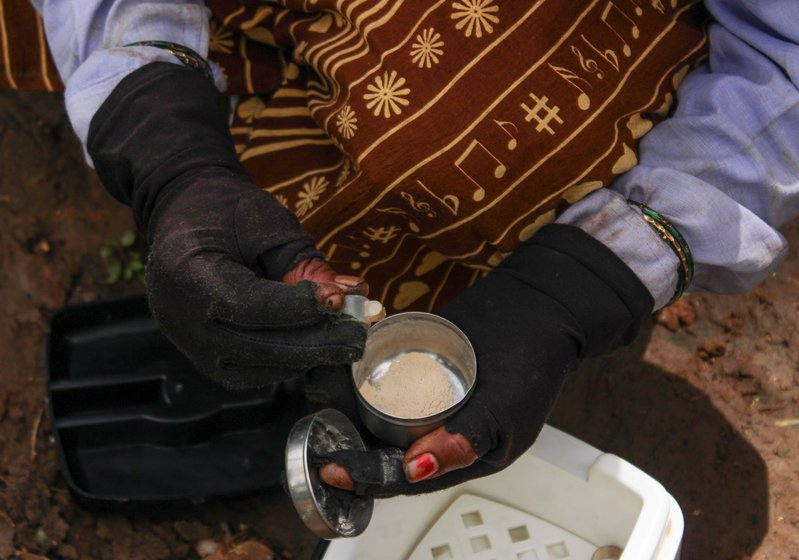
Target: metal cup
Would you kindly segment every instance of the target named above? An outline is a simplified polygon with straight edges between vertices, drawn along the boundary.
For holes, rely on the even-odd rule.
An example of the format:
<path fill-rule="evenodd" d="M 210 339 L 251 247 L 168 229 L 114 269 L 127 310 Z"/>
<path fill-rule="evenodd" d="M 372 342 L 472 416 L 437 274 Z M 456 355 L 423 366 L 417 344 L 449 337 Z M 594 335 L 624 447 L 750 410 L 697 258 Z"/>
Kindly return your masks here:
<path fill-rule="evenodd" d="M 407 312 L 390 316 L 372 326 L 369 330 L 364 354 L 361 360 L 353 364 L 352 371 L 360 415 L 367 428 L 376 436 L 386 442 L 399 447 L 408 447 L 413 441 L 437 428 L 462 407 L 473 391 L 476 377 L 476 359 L 473 347 L 463 332 L 450 322 L 437 315 L 421 312 Z M 432 356 L 445 370 L 454 396 L 454 402 L 447 408 L 429 416 L 414 418 L 397 417 L 382 411 L 367 401 L 358 389 L 364 381 L 378 379 L 387 369 L 389 364 L 400 356 L 411 352 L 420 352 Z"/>

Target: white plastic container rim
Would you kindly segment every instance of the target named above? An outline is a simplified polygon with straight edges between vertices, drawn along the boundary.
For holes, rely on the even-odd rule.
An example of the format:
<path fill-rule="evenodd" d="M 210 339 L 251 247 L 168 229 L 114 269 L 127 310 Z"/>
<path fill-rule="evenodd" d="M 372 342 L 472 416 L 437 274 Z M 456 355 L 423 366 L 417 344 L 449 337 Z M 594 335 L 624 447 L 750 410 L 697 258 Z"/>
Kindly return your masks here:
<path fill-rule="evenodd" d="M 457 487 L 427 495 L 378 500 L 369 528 L 357 538 L 331 541 L 323 560 L 398 560 L 407 558 L 453 502 L 462 494 L 476 495 L 531 515 L 551 524 L 598 548 L 610 545 L 623 549 L 620 560 L 675 560 L 679 558 L 684 525 L 683 515 L 677 503 L 658 481 L 619 457 L 599 450 L 551 426 L 545 426 L 534 446 L 510 467 L 497 474 L 465 483 Z M 591 560 L 590 556 L 582 559 L 568 555 L 569 560 Z M 462 558 L 483 558 L 482 554 Z"/>

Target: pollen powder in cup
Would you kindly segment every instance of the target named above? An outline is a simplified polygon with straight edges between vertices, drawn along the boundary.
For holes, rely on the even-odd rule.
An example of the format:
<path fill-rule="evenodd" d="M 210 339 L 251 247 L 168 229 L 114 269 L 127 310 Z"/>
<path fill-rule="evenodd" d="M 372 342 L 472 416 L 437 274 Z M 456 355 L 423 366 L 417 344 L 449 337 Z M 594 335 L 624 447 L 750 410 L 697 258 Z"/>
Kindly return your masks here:
<path fill-rule="evenodd" d="M 451 406 L 454 401 L 454 394 L 446 372 L 441 364 L 428 354 L 421 352 L 410 352 L 401 355 L 391 362 L 386 373 L 374 383 L 368 378 L 359 387 L 360 393 L 370 404 L 383 412 L 399 418 L 420 418 L 435 414 Z"/>

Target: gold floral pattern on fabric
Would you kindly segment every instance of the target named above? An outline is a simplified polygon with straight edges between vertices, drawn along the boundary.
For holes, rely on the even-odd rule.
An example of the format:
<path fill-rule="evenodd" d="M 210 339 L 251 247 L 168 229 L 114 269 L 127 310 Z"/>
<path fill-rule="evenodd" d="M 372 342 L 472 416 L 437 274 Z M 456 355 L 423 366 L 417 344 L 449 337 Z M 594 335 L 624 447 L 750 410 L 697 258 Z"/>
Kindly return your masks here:
<path fill-rule="evenodd" d="M 212 52 L 230 54 L 235 44 L 233 38 L 233 32 L 215 21 L 210 21 L 210 29 L 209 50 Z"/>
<path fill-rule="evenodd" d="M 494 26 L 500 22 L 499 18 L 496 14 L 500 11 L 499 5 L 494 5 L 494 0 L 461 0 L 452 3 L 453 12 L 451 18 L 458 21 L 455 27 L 459 30 L 463 29 L 466 37 L 472 37 L 473 33 L 476 38 L 481 38 L 484 32 L 490 35 L 494 30 Z"/>
<path fill-rule="evenodd" d="M 357 130 L 357 118 L 351 106 L 345 105 L 339 112 L 336 120 L 338 131 L 343 138 L 348 139 L 353 137 Z"/>
<path fill-rule="evenodd" d="M 302 189 L 298 195 L 298 200 L 295 206 L 295 213 L 300 217 L 304 216 L 314 205 L 318 201 L 320 196 L 327 188 L 329 184 L 326 178 L 318 176 L 311 179 L 311 180 L 303 184 Z"/>
<path fill-rule="evenodd" d="M 400 115 L 402 112 L 402 106 L 408 106 L 410 102 L 406 97 L 410 94 L 411 90 L 405 86 L 406 82 L 405 78 L 399 77 L 396 70 L 384 73 L 375 77 L 373 83 L 367 86 L 368 92 L 362 96 L 367 101 L 366 109 L 372 109 L 374 115 L 389 118 L 393 115 Z"/>
<path fill-rule="evenodd" d="M 444 53 L 443 49 L 444 43 L 441 39 L 441 34 L 436 32 L 432 27 L 424 30 L 421 34 L 416 36 L 416 42 L 413 43 L 411 52 L 410 52 L 412 60 L 419 68 L 426 68 L 430 69 L 434 65 L 439 63 Z"/>

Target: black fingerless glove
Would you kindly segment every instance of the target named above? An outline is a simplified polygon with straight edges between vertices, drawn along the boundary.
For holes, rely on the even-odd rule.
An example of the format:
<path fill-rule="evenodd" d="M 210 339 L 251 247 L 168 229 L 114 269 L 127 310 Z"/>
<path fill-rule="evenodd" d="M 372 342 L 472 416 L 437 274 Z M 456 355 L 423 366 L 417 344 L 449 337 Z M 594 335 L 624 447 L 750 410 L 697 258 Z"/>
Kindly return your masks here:
<path fill-rule="evenodd" d="M 317 366 L 349 364 L 360 356 L 365 339 L 364 327 L 329 310 L 319 303 L 313 283 L 303 282 L 291 287 L 279 281 L 298 261 L 322 257 L 293 214 L 269 194 L 256 188 L 239 162 L 219 102 L 218 90 L 200 73 L 181 65 L 158 62 L 146 65 L 123 79 L 95 114 L 89 131 L 88 150 L 102 182 L 114 197 L 132 207 L 135 220 L 151 244 L 146 280 L 150 305 L 164 333 L 201 371 L 229 388 L 257 387 L 297 376 Z"/>
<path fill-rule="evenodd" d="M 389 449 L 366 452 L 337 452 L 326 458 L 348 468 L 360 493 L 377 497 L 430 492 L 499 471 L 514 461 L 534 443 L 555 402 L 567 374 L 585 358 L 599 356 L 631 342 L 653 310 L 653 298 L 636 275 L 606 246 L 575 226 L 549 225 L 521 246 L 493 271 L 458 296 L 440 313 L 463 330 L 474 346 L 478 368 L 476 388 L 469 401 L 445 426 L 448 432 L 463 434 L 472 444 L 480 459 L 470 467 L 412 484 L 400 476 L 402 455 Z"/>
<path fill-rule="evenodd" d="M 585 358 L 601 356 L 633 341 L 643 323 L 651 314 L 654 304 L 651 294 L 634 273 L 605 245 L 576 227 L 555 224 L 546 227 L 511 255 L 493 272 L 458 297 L 441 313 L 465 332 L 474 345 L 479 366 L 477 389 L 462 411 L 446 424 L 447 431 L 465 435 L 483 461 L 501 469 L 510 464 L 532 445 L 551 410 L 565 378 Z"/>

